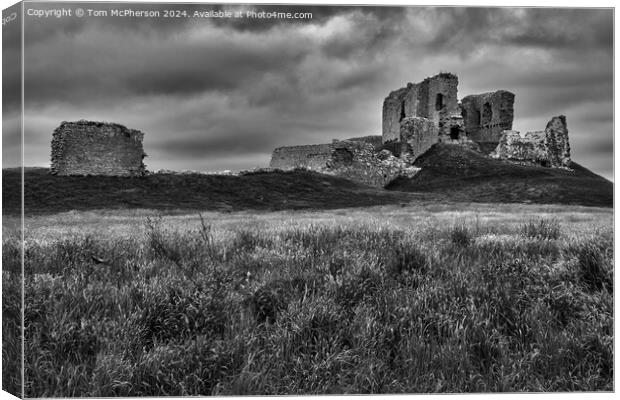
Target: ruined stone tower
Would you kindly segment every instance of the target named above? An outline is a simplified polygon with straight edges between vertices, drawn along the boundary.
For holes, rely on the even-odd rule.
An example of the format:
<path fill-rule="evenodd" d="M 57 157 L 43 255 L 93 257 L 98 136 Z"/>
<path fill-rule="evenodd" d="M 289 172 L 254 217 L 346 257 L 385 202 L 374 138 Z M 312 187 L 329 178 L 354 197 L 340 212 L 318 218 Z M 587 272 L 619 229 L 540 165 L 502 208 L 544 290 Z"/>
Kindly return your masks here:
<path fill-rule="evenodd" d="M 476 142 L 481 150 L 487 154 L 493 151 L 498 144 L 503 131 L 512 129 L 514 94 L 505 90 L 468 96 L 459 103 L 457 98 L 458 82 L 457 76 L 450 73 L 441 73 L 416 84 L 408 83 L 406 87 L 391 92 L 383 102 L 383 144 L 398 142 L 403 143 L 402 150 L 411 160 L 416 158 L 437 142 L 458 143 Z"/>
<path fill-rule="evenodd" d="M 59 175 L 96 175 L 119 176 L 141 176 L 145 174 L 143 159 L 146 155 L 143 150 L 142 142 L 144 134 L 137 130 L 129 129 L 122 125 L 116 124 L 81 120 L 76 122 L 62 122 L 60 126 L 54 130 L 52 142 L 51 167 L 51 173 Z"/>
<path fill-rule="evenodd" d="M 449 136 L 452 127 L 449 121 L 460 118 L 460 111 L 457 98 L 458 77 L 450 73 L 441 73 L 414 84 L 409 82 L 406 87 L 391 92 L 383 102 L 383 118 L 382 131 L 384 143 L 400 141 L 401 127 L 401 121 L 407 118 L 417 117 L 430 120 L 437 129 L 437 136 Z"/>
<path fill-rule="evenodd" d="M 513 93 L 503 90 L 499 91 L 467 96 L 461 100 L 462 115 L 464 122 L 464 128 L 469 139 L 478 143 L 483 151 L 488 153 L 496 147 L 500 140 L 501 135 L 503 130 L 511 130 L 512 128 L 514 114 L 513 107 L 515 95 Z"/>

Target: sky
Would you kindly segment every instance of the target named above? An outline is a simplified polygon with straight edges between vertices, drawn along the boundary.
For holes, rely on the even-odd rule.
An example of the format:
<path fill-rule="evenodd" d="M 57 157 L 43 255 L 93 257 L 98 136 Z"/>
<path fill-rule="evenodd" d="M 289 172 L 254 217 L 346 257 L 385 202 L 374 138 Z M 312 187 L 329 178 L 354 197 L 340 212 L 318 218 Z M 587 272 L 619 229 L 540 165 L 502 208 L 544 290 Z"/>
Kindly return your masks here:
<path fill-rule="evenodd" d="M 238 170 L 268 166 L 272 150 L 279 146 L 326 143 L 336 139 L 381 134 L 382 101 L 390 91 L 444 71 L 459 76 L 459 97 L 502 89 L 516 93 L 513 129 L 523 132 L 543 130 L 552 116 L 567 115 L 572 160 L 613 181 L 613 9 L 329 6 L 203 5 L 118 3 L 106 4 L 85 3 L 81 8 L 101 10 L 121 9 L 201 11 L 287 11 L 312 13 L 312 19 L 205 18 L 53 17 L 25 16 L 24 78 L 25 166 L 49 166 L 51 135 L 60 122 L 84 119 L 119 123 L 144 132 L 145 162 L 149 170 Z M 18 164 L 19 134 L 19 101 L 10 94 L 19 92 L 19 69 L 4 66 L 4 74 L 17 74 L 16 80 L 5 80 L 3 87 L 5 114 L 4 165 Z M 19 55 L 19 45 L 11 45 L 11 32 L 4 30 L 4 58 Z M 62 8 L 62 3 L 26 3 L 26 9 L 46 10 Z M 74 10 L 79 4 L 64 4 Z"/>

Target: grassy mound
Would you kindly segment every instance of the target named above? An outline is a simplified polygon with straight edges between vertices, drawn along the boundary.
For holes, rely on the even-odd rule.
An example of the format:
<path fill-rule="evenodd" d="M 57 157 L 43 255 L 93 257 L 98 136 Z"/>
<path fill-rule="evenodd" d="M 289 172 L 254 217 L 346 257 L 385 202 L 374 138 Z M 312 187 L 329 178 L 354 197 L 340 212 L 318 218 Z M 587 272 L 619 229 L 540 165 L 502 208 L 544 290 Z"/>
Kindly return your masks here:
<path fill-rule="evenodd" d="M 455 201 L 494 202 L 527 202 L 547 204 L 553 203 L 611 207 L 613 203 L 613 184 L 576 163 L 571 164 L 573 171 L 532 166 L 520 165 L 490 158 L 480 153 L 462 146 L 446 144 L 436 144 L 416 160 L 415 165 L 423 169 L 413 178 L 400 178 L 390 183 L 386 189 L 397 191 L 440 193 Z"/>
<path fill-rule="evenodd" d="M 141 208 L 164 210 L 236 210 L 243 209 L 266 210 L 295 209 L 322 209 L 389 204 L 408 201 L 414 197 L 409 194 L 389 192 L 360 185 L 345 179 L 302 170 L 286 172 L 280 171 L 248 174 L 241 176 L 155 174 L 140 178 L 93 176 L 76 177 L 50 175 L 45 168 L 27 168 L 24 175 L 25 195 L 24 201 L 27 214 L 50 213 L 75 210 Z M 21 195 L 19 190 L 21 179 L 19 169 L 4 169 L 3 174 L 3 211 L 8 214 L 20 213 Z"/>

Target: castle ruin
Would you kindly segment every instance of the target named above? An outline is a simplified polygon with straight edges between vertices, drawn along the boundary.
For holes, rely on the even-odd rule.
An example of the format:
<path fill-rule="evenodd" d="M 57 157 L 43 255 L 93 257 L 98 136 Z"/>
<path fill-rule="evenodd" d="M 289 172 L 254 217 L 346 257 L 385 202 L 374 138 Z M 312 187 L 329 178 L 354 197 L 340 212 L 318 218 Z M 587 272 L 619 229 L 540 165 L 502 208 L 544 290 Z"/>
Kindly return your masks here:
<path fill-rule="evenodd" d="M 144 133 L 118 124 L 81 120 L 76 122 L 62 122 L 60 126 L 54 130 L 51 148 L 51 166 L 50 173 L 58 175 L 95 175 L 118 176 L 143 176 L 146 171 L 143 159 L 146 155 L 143 150 L 142 142 Z"/>
<path fill-rule="evenodd" d="M 391 92 L 385 99 L 383 105 L 383 143 L 412 141 L 412 138 L 419 138 L 417 146 L 409 146 L 410 154 L 415 158 L 426 151 L 433 144 L 439 142 L 455 143 L 476 142 L 484 153 L 491 153 L 499 143 L 502 131 L 512 129 L 514 94 L 504 90 L 488 93 L 466 96 L 460 103 L 457 98 L 458 86 L 458 77 L 450 73 L 441 73 L 415 84 L 409 82 L 406 87 Z M 431 124 L 436 128 L 433 140 L 427 140 Z M 419 120 L 416 124 L 411 124 L 410 118 L 426 119 L 428 123 L 424 123 Z M 424 127 L 422 131 L 417 128 Z"/>
<path fill-rule="evenodd" d="M 461 114 L 457 98 L 458 76 L 448 73 L 441 73 L 435 76 L 428 78 L 417 84 L 408 83 L 406 87 L 391 92 L 383 102 L 383 142 L 401 141 L 401 122 L 406 118 L 416 117 L 428 119 L 437 129 L 437 134 L 441 137 L 449 137 L 451 133 L 458 136 L 458 131 L 462 126 Z"/>
<path fill-rule="evenodd" d="M 517 131 L 512 131 L 515 94 L 505 90 L 469 95 L 458 101 L 458 76 L 443 72 L 417 83 L 409 83 L 404 87 L 390 92 L 383 102 L 382 115 L 382 135 L 351 139 L 323 145 L 283 147 L 274 150 L 270 167 L 282 169 L 305 168 L 338 175 L 367 184 L 383 186 L 396 176 L 415 173 L 416 169 L 413 165 L 416 159 L 436 143 L 446 143 L 467 146 L 488 155 L 511 162 L 526 163 L 557 168 L 567 168 L 570 164 L 570 152 L 566 122 L 563 116 L 552 118 L 544 132 L 531 132 L 522 137 Z M 363 151 L 353 150 L 355 141 L 367 144 Z M 374 145 L 374 153 L 370 150 Z"/>

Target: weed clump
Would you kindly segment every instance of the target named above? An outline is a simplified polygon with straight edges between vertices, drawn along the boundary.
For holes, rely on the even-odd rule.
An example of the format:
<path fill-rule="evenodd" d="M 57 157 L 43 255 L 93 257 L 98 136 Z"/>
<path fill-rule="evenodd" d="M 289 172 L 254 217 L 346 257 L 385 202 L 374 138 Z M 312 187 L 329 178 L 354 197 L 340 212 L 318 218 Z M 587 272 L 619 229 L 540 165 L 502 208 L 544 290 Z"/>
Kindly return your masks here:
<path fill-rule="evenodd" d="M 585 242 L 574 245 L 568 249 L 568 253 L 572 255 L 576 262 L 576 272 L 578 280 L 591 290 L 594 291 L 606 290 L 611 292 L 613 289 L 613 275 L 612 268 L 607 261 L 603 252 L 597 244 L 590 242 Z"/>
<path fill-rule="evenodd" d="M 391 275 L 408 275 L 416 273 L 423 273 L 427 272 L 429 263 L 428 258 L 418 246 L 411 244 L 404 244 L 402 243 L 395 246 L 390 258 L 386 262 L 386 272 Z"/>
<path fill-rule="evenodd" d="M 460 224 L 462 225 L 457 225 L 453 226 L 450 232 L 450 236 L 452 243 L 460 247 L 467 247 L 471 243 L 472 239 L 472 235 L 469 228 L 464 224 Z"/>
<path fill-rule="evenodd" d="M 539 218 L 537 219 L 531 219 L 526 223 L 521 226 L 520 231 L 523 236 L 529 238 L 553 240 L 558 239 L 561 234 L 561 229 L 559 221 L 554 218 Z"/>

